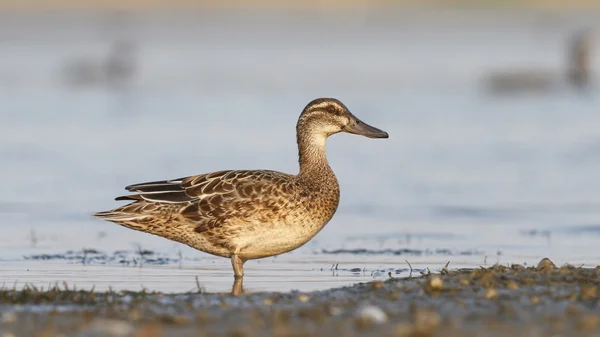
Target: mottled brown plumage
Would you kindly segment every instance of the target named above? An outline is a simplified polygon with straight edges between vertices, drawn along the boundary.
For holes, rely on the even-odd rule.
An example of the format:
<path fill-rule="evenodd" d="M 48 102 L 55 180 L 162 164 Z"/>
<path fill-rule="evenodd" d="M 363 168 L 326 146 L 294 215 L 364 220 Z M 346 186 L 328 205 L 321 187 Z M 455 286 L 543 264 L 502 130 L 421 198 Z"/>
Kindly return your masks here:
<path fill-rule="evenodd" d="M 228 170 L 171 180 L 151 182 L 132 185 L 125 188 L 133 194 L 116 198 L 133 202 L 110 211 L 95 213 L 96 216 L 132 229 L 150 233 L 183 243 L 197 249 L 214 255 L 231 258 L 236 278 L 243 275 L 243 263 L 247 260 L 282 254 L 297 248 L 307 242 L 318 233 L 333 216 L 338 206 L 340 194 L 338 182 L 326 159 L 325 141 L 328 136 L 340 132 L 356 133 L 373 138 L 387 138 L 387 133 L 367 125 L 352 115 L 339 100 L 323 98 L 310 102 L 300 116 L 297 126 L 297 140 L 299 148 L 300 173 L 295 175 L 266 170 Z"/>

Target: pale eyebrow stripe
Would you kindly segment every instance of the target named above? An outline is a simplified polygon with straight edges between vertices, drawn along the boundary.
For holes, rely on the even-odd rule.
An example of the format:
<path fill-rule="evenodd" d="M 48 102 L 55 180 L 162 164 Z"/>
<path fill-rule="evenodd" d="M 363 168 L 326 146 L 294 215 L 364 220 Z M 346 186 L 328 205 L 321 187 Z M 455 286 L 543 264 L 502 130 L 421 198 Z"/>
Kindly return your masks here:
<path fill-rule="evenodd" d="M 334 101 L 326 101 L 313 105 L 309 107 L 307 112 L 308 112 L 319 109 L 323 109 L 327 107 L 328 106 L 332 105 L 336 106 L 336 108 L 340 110 L 344 110 L 344 107 L 342 106 L 338 103 Z"/>

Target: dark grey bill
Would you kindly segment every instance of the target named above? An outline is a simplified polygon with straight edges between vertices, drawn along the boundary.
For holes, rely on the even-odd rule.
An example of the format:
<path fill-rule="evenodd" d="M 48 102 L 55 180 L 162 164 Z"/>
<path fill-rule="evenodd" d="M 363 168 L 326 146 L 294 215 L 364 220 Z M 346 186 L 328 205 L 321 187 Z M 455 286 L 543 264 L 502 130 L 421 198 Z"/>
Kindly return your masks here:
<path fill-rule="evenodd" d="M 354 121 L 350 122 L 344 129 L 343 131 L 349 133 L 361 135 L 371 138 L 387 138 L 389 137 L 388 133 L 384 131 L 369 125 L 354 117 Z"/>

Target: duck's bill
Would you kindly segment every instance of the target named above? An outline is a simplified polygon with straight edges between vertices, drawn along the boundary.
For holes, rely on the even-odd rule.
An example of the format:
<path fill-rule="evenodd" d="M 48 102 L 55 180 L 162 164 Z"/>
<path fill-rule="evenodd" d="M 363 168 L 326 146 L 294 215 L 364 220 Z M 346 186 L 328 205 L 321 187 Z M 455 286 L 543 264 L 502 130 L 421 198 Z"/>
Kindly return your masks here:
<path fill-rule="evenodd" d="M 356 118 L 354 123 L 347 124 L 343 131 L 350 133 L 365 136 L 371 138 L 387 138 L 389 137 L 388 133 L 384 131 L 369 125 Z"/>

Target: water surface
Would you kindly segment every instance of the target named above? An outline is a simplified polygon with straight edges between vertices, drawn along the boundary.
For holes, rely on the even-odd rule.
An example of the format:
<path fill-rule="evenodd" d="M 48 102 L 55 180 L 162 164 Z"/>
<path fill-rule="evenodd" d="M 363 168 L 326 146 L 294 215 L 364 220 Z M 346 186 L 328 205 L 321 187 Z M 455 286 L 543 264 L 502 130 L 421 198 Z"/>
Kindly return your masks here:
<path fill-rule="evenodd" d="M 600 100 L 597 86 L 584 93 L 565 87 L 551 93 L 498 97 L 485 91 L 480 82 L 487 72 L 518 66 L 543 68 L 561 74 L 565 37 L 582 22 L 599 23 L 594 13 L 584 17 L 565 14 L 548 23 L 537 13 L 521 14 L 509 23 L 493 15 L 393 13 L 346 14 L 339 20 L 301 16 L 288 21 L 275 14 L 249 18 L 239 14 L 201 15 L 135 15 L 124 28 L 112 31 L 102 15 L 5 16 L 0 67 L 0 159 L 0 253 L 0 282 L 8 286 L 32 283 L 40 287 L 64 281 L 79 288 L 186 291 L 201 287 L 212 292 L 228 291 L 231 286 L 231 263 L 169 241 L 92 218 L 91 213 L 116 207 L 119 203 L 112 200 L 129 184 L 228 169 L 266 168 L 288 172 L 298 171 L 294 127 L 301 109 L 314 97 L 331 96 L 341 99 L 359 118 L 390 133 L 388 140 L 373 140 L 345 134 L 330 138 L 327 154 L 341 185 L 342 199 L 336 216 L 317 237 L 301 249 L 282 256 L 246 263 L 247 290 L 321 289 L 395 275 L 409 275 L 408 261 L 416 271 L 443 267 L 474 267 L 496 263 L 534 263 L 547 256 L 557 263 L 600 265 L 596 251 L 600 230 Z M 62 70 L 75 58 L 104 59 L 111 41 L 124 37 L 137 43 L 138 77 L 123 90 L 98 85 L 82 88 L 65 87 Z M 84 249 L 94 249 L 109 257 L 125 249 L 127 259 L 101 261 L 72 258 Z M 164 260 L 134 263 L 138 249 L 152 250 Z"/>

